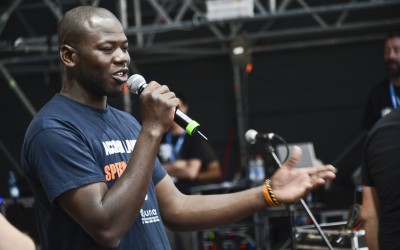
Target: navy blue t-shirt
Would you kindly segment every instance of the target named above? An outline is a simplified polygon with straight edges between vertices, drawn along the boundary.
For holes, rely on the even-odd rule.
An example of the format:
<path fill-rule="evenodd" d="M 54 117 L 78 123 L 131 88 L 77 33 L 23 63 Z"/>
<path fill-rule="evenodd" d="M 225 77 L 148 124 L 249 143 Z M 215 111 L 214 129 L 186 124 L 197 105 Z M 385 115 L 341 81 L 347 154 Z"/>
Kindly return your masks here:
<path fill-rule="evenodd" d="M 104 109 L 99 109 L 84 105 L 57 93 L 33 119 L 27 130 L 22 151 L 22 167 L 25 172 L 34 196 L 36 217 L 42 249 L 64 249 L 68 250 L 77 249 L 87 250 L 94 249 L 103 249 L 54 201 L 58 196 L 67 191 L 88 184 L 98 182 L 105 182 L 109 188 L 114 184 L 123 173 L 130 158 L 141 128 L 138 122 L 129 114 L 108 106 Z M 141 210 L 134 224 L 123 239 L 117 249 L 170 249 L 159 210 L 154 187 L 166 174 L 160 163 L 156 160 L 151 184 Z"/>

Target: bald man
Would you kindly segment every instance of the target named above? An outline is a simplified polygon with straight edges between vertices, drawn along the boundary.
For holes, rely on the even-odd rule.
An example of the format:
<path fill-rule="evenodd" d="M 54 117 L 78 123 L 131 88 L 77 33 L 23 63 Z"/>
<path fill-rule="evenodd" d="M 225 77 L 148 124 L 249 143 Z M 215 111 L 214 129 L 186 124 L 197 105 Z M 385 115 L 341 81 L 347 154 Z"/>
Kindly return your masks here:
<path fill-rule="evenodd" d="M 311 190 L 324 184 L 325 179 L 335 178 L 334 169 L 331 165 L 293 170 L 301 155 L 297 149 L 285 165 L 264 185 L 233 194 L 198 196 L 185 195 L 178 191 L 156 157 L 162 137 L 172 124 L 175 110 L 180 104 L 179 100 L 167 87 L 151 81 L 140 95 L 142 125 L 129 114 L 116 109 L 107 104 L 107 98 L 120 94 L 127 81 L 130 58 L 128 51 L 128 40 L 118 19 L 106 9 L 88 6 L 81 6 L 66 12 L 59 26 L 59 53 L 64 69 L 62 89 L 40 111 L 33 119 L 27 130 L 22 151 L 22 165 L 33 193 L 42 249 L 85 249 L 170 249 L 163 224 L 173 230 L 188 231 L 215 227 L 236 221 L 274 205 L 294 202 Z"/>

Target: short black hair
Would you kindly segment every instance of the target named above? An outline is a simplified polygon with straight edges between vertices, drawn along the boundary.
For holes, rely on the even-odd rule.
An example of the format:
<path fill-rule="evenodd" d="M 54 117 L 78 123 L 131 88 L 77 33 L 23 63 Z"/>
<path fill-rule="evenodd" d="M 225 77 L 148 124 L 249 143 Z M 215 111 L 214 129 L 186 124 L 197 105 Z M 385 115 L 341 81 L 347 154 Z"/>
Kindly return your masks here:
<path fill-rule="evenodd" d="M 58 43 L 59 49 L 63 44 L 67 44 L 71 46 L 75 46 L 82 39 L 82 35 L 87 31 L 84 28 L 86 20 L 90 19 L 94 15 L 105 18 L 117 18 L 112 12 L 106 9 L 100 7 L 92 6 L 78 6 L 66 12 L 61 20 L 58 25 Z"/>
<path fill-rule="evenodd" d="M 400 31 L 394 31 L 396 32 L 391 32 L 387 34 L 385 41 L 389 40 L 390 39 L 397 37 L 400 38 Z"/>

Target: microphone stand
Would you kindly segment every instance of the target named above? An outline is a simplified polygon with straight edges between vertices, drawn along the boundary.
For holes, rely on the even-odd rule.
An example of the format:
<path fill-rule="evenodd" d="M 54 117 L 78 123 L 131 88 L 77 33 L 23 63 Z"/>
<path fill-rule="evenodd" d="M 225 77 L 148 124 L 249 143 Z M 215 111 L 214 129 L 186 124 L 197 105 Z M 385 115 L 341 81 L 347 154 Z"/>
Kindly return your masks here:
<path fill-rule="evenodd" d="M 305 210 L 315 226 L 321 236 L 325 242 L 329 250 L 333 250 L 333 248 L 326 236 L 317 222 L 305 201 L 301 198 L 300 201 Z M 288 207 L 288 208 L 290 223 L 292 228 L 291 235 L 292 249 L 295 250 L 297 249 L 296 244 L 296 230 L 294 214 L 294 204 L 286 206 Z M 274 149 L 269 142 L 268 140 L 266 143 L 266 151 L 271 154 L 275 161 L 278 165 L 279 167 L 283 166 L 279 159 L 276 155 Z M 288 153 L 289 155 L 289 150 Z"/>

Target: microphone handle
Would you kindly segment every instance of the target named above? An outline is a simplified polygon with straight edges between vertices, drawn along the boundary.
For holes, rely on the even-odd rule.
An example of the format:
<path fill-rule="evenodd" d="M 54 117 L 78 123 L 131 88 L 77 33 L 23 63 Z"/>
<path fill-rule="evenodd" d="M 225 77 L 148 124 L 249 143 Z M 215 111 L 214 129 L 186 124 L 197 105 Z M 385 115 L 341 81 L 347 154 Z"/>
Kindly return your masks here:
<path fill-rule="evenodd" d="M 193 135 L 197 131 L 199 126 L 201 125 L 194 120 L 193 120 L 180 110 L 178 109 L 176 109 L 175 114 L 174 121 L 183 128 L 185 129 L 185 130 L 189 135 Z"/>
<path fill-rule="evenodd" d="M 195 133 L 201 136 L 203 139 L 208 140 L 208 138 L 204 135 L 198 129 L 200 125 L 194 120 L 193 120 L 180 110 L 178 109 L 176 109 L 174 119 L 175 122 L 183 128 L 184 128 L 186 132 L 190 135 L 194 135 Z"/>
<path fill-rule="evenodd" d="M 198 130 L 200 124 L 188 117 L 187 115 L 177 108 L 175 112 L 174 121 L 180 126 L 185 129 L 185 130 L 189 135 L 193 135 L 196 133 L 203 137 L 205 140 L 209 140 Z M 140 95 L 147 86 L 148 84 L 144 82 L 138 87 L 136 93 Z"/>

